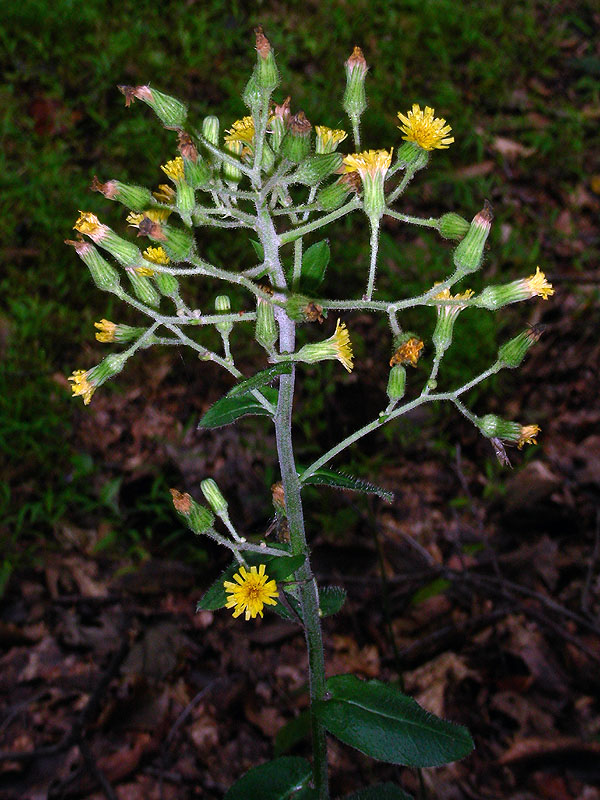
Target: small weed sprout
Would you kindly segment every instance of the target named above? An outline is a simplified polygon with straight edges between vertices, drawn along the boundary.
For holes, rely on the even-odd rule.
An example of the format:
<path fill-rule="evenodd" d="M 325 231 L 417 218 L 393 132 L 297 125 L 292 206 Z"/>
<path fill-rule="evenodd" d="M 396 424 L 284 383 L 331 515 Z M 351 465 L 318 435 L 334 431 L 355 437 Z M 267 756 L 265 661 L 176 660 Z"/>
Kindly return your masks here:
<path fill-rule="evenodd" d="M 529 328 L 501 346 L 493 364 L 460 387 L 438 392 L 438 374 L 463 309 L 471 307 L 492 311 L 534 297 L 548 298 L 554 291 L 538 266 L 531 276 L 502 285 L 487 286 L 478 295 L 458 283 L 480 269 L 493 215 L 488 202 L 470 223 L 454 212 L 437 219 L 410 216 L 394 208 L 409 183 L 437 150 L 453 145 L 452 128 L 429 107 L 398 111 L 399 133 L 384 149 L 361 149 L 360 120 L 366 108 L 365 84 L 368 66 L 358 46 L 345 64 L 346 85 L 342 101 L 356 152 L 340 152 L 351 140 L 345 131 L 311 123 L 289 98 L 274 104 L 272 96 L 280 81 L 271 45 L 260 28 L 256 32 L 257 61 L 241 96 L 250 113 L 224 129 L 213 115 L 194 128 L 184 103 L 149 86 L 119 86 L 128 106 L 138 100 L 150 106 L 162 124 L 176 135 L 178 150 L 161 168 L 167 181 L 153 190 L 112 179 L 103 184 L 95 179 L 91 188 L 128 208 L 127 221 L 145 246 L 120 236 L 91 213 L 82 210 L 74 226 L 80 237 L 70 243 L 89 270 L 96 285 L 134 307 L 146 321 L 137 328 L 103 319 L 96 323 L 98 341 L 126 345 L 94 366 L 72 372 L 72 390 L 87 406 L 103 383 L 117 375 L 138 350 L 157 345 L 180 345 L 195 350 L 200 360 L 217 363 L 237 380 L 233 389 L 206 412 L 199 426 L 217 428 L 248 414 L 264 414 L 275 429 L 281 481 L 272 488 L 277 517 L 287 533 L 281 543 L 249 542 L 239 534 L 218 485 L 208 476 L 201 486 L 206 505 L 173 488 L 173 507 L 194 533 L 208 536 L 231 551 L 233 564 L 202 598 L 199 608 L 231 608 L 235 617 L 261 618 L 265 607 L 303 626 L 308 650 L 313 761 L 285 756 L 251 770 L 227 793 L 227 798 L 260 796 L 259 786 L 277 783 L 283 796 L 328 798 L 326 731 L 375 759 L 417 767 L 435 766 L 467 756 L 473 745 L 467 729 L 431 715 L 391 685 L 342 674 L 326 680 L 320 618 L 342 608 L 345 594 L 340 587 L 319 588 L 312 572 L 301 495 L 304 485 L 317 483 L 387 495 L 368 482 L 331 469 L 331 462 L 354 443 L 421 405 L 445 401 L 454 405 L 505 458 L 504 443 L 535 444 L 540 428 L 488 414 L 478 418 L 462 401 L 469 390 L 504 368 L 517 368 L 539 336 Z M 300 471 L 296 466 L 291 424 L 295 384 L 303 372 L 297 365 L 336 359 L 349 373 L 354 367 L 351 311 L 385 315 L 390 327 L 390 373 L 381 412 Z M 455 243 L 449 274 L 414 298 L 375 298 L 380 224 L 383 216 L 428 229 Z M 370 230 L 370 256 L 365 261 L 364 294 L 358 299 L 339 299 L 318 295 L 331 254 L 326 238 L 305 246 L 306 237 L 351 214 L 366 214 Z M 195 227 L 247 230 L 249 264 L 238 271 L 210 263 L 199 251 L 194 234 Z M 231 309 L 230 297 L 221 293 L 214 302 L 214 314 L 187 306 L 179 281 L 190 276 L 215 278 L 248 291 L 248 307 Z M 424 385 L 416 388 L 406 369 L 417 365 L 425 345 L 420 335 L 401 328 L 400 313 L 416 306 L 429 308 L 438 317 L 432 337 L 433 363 Z M 248 378 L 237 368 L 228 337 L 235 326 L 244 328 L 264 351 L 265 369 Z M 334 332 L 315 343 L 302 343 L 302 326 L 326 319 L 334 321 Z M 205 326 L 214 326 L 222 338 L 222 353 L 207 349 L 199 335 Z"/>

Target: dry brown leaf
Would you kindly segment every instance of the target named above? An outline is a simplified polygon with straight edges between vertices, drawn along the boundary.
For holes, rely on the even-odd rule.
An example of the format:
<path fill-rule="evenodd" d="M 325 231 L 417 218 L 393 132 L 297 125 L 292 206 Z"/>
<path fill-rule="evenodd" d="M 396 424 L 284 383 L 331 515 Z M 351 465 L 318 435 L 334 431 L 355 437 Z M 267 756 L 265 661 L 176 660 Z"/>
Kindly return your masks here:
<path fill-rule="evenodd" d="M 508 160 L 515 160 L 519 157 L 527 157 L 536 152 L 536 148 L 527 147 L 516 141 L 503 137 L 495 137 L 490 146 L 494 150 L 499 153 Z"/>

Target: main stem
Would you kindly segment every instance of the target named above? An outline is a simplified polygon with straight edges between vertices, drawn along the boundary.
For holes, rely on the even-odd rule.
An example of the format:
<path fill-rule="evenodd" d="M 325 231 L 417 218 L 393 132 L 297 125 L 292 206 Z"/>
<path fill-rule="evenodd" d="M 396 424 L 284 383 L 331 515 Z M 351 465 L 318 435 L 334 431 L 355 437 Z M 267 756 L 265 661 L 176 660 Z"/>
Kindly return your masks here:
<path fill-rule="evenodd" d="M 318 800 L 329 800 L 325 730 L 313 711 L 314 704 L 325 697 L 325 670 L 317 584 L 312 572 L 305 532 L 300 482 L 295 462 L 292 437 L 292 417 L 295 383 L 295 365 L 290 374 L 280 375 L 278 403 L 274 420 L 278 453 L 292 553 L 305 555 L 305 560 L 296 573 L 308 652 L 311 731 L 313 746 L 313 774 Z M 265 261 L 271 268 L 276 284 L 284 286 L 285 280 L 279 256 L 281 238 L 277 236 L 272 220 L 265 206 L 257 202 L 258 224 L 257 231 L 263 245 Z M 283 308 L 276 308 L 275 313 L 279 324 L 281 352 L 293 352 L 295 348 L 295 324 L 287 315 Z"/>

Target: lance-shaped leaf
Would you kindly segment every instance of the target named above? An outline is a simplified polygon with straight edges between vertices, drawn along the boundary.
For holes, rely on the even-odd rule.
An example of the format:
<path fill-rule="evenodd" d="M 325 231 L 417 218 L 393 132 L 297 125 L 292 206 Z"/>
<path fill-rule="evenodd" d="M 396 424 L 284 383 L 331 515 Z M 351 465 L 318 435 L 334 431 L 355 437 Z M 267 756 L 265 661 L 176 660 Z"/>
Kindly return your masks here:
<path fill-rule="evenodd" d="M 389 783 L 378 784 L 358 791 L 343 798 L 343 800 L 413 800 L 412 796 L 408 794 L 394 784 Z"/>
<path fill-rule="evenodd" d="M 375 680 L 364 682 L 352 675 L 339 675 L 329 679 L 326 685 L 331 698 L 314 704 L 314 710 L 326 729 L 343 742 L 380 761 L 416 767 L 438 766 L 463 758 L 473 750 L 473 742 L 466 728 L 441 719 L 423 709 L 415 700 L 403 694 L 391 686 Z"/>
<path fill-rule="evenodd" d="M 231 423 L 244 416 L 251 415 L 262 415 L 271 416 L 271 412 L 260 403 L 253 395 L 243 395 L 239 397 L 223 397 L 211 406 L 201 419 L 198 428 L 217 428 Z M 261 391 L 265 398 L 273 405 L 277 404 L 278 393 L 276 389 L 266 387 Z"/>
<path fill-rule="evenodd" d="M 348 489 L 365 493 L 374 494 L 378 496 L 387 502 L 392 502 L 394 497 L 393 493 L 381 487 L 375 485 L 365 480 L 354 476 L 328 469 L 318 469 L 304 480 L 302 473 L 299 474 L 300 480 L 303 485 L 316 484 L 328 485 L 337 488 Z"/>
<path fill-rule="evenodd" d="M 309 738 L 311 733 L 310 720 L 310 711 L 306 709 L 288 722 L 277 732 L 274 742 L 274 753 L 277 757 L 290 750 L 298 743 Z"/>
<path fill-rule="evenodd" d="M 305 559 L 305 555 L 301 554 L 294 556 L 266 557 L 260 553 L 245 551 L 244 556 L 250 567 L 265 564 L 265 572 L 269 579 L 280 581 L 288 577 L 299 568 Z M 239 569 L 240 565 L 234 561 L 217 579 L 198 602 L 196 610 L 215 610 L 225 607 L 227 600 L 227 596 L 224 586 L 224 581 L 233 581 L 233 576 Z"/>
<path fill-rule="evenodd" d="M 263 764 L 250 770 L 227 791 L 224 800 L 317 800 L 317 793 L 308 786 L 312 773 L 311 765 L 307 760 L 300 757 L 284 756 Z"/>
<path fill-rule="evenodd" d="M 260 389 L 265 386 L 271 383 L 281 374 L 290 374 L 292 370 L 292 361 L 286 361 L 274 365 L 237 384 L 227 393 L 226 397 L 237 397 L 248 393 L 256 389 Z"/>
<path fill-rule="evenodd" d="M 301 286 L 303 291 L 313 291 L 317 289 L 324 277 L 330 258 L 330 248 L 327 240 L 323 240 L 314 244 L 307 248 L 302 257 L 301 274 Z"/>

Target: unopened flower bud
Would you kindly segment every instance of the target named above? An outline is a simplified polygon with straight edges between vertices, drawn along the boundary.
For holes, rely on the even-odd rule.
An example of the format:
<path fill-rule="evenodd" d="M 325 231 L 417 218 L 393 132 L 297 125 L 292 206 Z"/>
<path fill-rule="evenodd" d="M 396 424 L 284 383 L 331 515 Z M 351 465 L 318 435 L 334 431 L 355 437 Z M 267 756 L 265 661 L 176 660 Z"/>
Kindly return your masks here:
<path fill-rule="evenodd" d="M 538 341 L 541 335 L 541 329 L 532 327 L 514 337 L 499 348 L 498 355 L 498 360 L 505 368 L 516 368 L 521 364 L 530 348 Z"/>
<path fill-rule="evenodd" d="M 170 489 L 173 501 L 174 508 L 194 533 L 199 534 L 206 533 L 212 529 L 214 521 L 214 516 L 210 510 L 199 504 L 187 493 L 182 493 L 175 489 Z"/>
<path fill-rule="evenodd" d="M 273 106 L 272 115 L 270 121 L 270 125 L 272 133 L 271 143 L 274 151 L 278 152 L 284 137 L 287 131 L 288 123 L 290 116 L 290 104 L 291 98 L 288 96 L 282 104 Z"/>
<path fill-rule="evenodd" d="M 318 193 L 316 198 L 322 210 L 329 211 L 334 210 L 340 207 L 347 199 L 351 191 L 355 190 L 353 184 L 347 179 L 357 173 L 349 173 L 343 176 L 333 183 L 321 189 Z"/>
<path fill-rule="evenodd" d="M 219 119 L 215 116 L 208 116 L 203 120 L 202 129 L 202 134 L 212 145 L 218 146 L 219 140 Z"/>
<path fill-rule="evenodd" d="M 368 68 L 365 58 L 360 47 L 355 46 L 352 54 L 345 63 L 346 79 L 346 86 L 343 98 L 343 107 L 348 116 L 352 119 L 358 119 L 362 114 L 366 108 L 365 79 Z"/>
<path fill-rule="evenodd" d="M 311 124 L 302 111 L 300 111 L 290 119 L 287 133 L 281 145 L 281 154 L 294 163 L 299 163 L 305 159 L 310 150 L 310 136 L 312 128 Z"/>
<path fill-rule="evenodd" d="M 228 505 L 224 497 L 220 491 L 215 481 L 211 478 L 201 481 L 201 489 L 205 498 L 215 513 L 220 516 L 222 514 L 227 512 Z"/>
<path fill-rule="evenodd" d="M 225 179 L 233 183 L 238 183 L 242 177 L 242 173 L 240 169 L 225 161 L 223 164 L 223 174 Z M 225 149 L 233 155 L 239 157 L 240 157 L 244 146 L 242 142 L 238 140 L 226 144 Z"/>
<path fill-rule="evenodd" d="M 400 364 L 396 364 L 391 369 L 389 375 L 387 389 L 387 394 L 390 400 L 393 401 L 402 399 L 405 393 L 406 385 L 406 368 Z"/>
<path fill-rule="evenodd" d="M 203 159 L 199 158 L 194 162 L 188 159 L 184 158 L 184 173 L 186 182 L 194 189 L 206 187 L 211 180 L 211 171 L 209 165 Z"/>
<path fill-rule="evenodd" d="M 292 177 L 294 182 L 306 185 L 311 187 L 315 187 L 323 180 L 330 175 L 338 170 L 342 163 L 343 159 L 342 155 L 338 153 L 332 152 L 330 153 L 318 154 L 310 156 L 303 161 L 298 167 Z"/>
<path fill-rule="evenodd" d="M 267 38 L 264 34 L 262 27 L 258 26 L 255 30 L 257 57 L 256 78 L 258 86 L 266 95 L 270 95 L 277 86 L 279 82 L 279 76 L 272 48 Z"/>
<path fill-rule="evenodd" d="M 231 308 L 230 298 L 226 295 L 218 295 L 215 300 L 215 311 L 226 314 L 230 312 Z M 233 328 L 233 324 L 230 320 L 225 322 L 220 322 L 216 323 L 217 330 L 224 336 L 228 337 Z"/>
<path fill-rule="evenodd" d="M 262 101 L 262 94 L 257 75 L 257 69 L 255 68 L 246 85 L 242 95 L 242 101 L 252 112 L 259 111 Z"/>
<path fill-rule="evenodd" d="M 278 331 L 275 319 L 273 306 L 271 302 L 258 298 L 257 301 L 257 313 L 255 331 L 255 340 L 268 352 L 272 351 L 278 336 Z"/>
<path fill-rule="evenodd" d="M 79 257 L 81 258 L 88 268 L 95 284 L 99 289 L 117 294 L 120 292 L 120 279 L 118 271 L 108 262 L 103 258 L 95 247 L 91 243 L 77 240 L 65 240 L 65 243 L 74 247 Z"/>
<path fill-rule="evenodd" d="M 172 128 L 178 128 L 184 125 L 187 115 L 187 108 L 184 103 L 171 96 L 158 91 L 146 85 L 144 86 L 118 86 L 118 88 L 124 95 L 126 99 L 126 106 L 130 105 L 134 99 L 138 99 L 149 105 L 154 111 L 165 127 Z"/>
<path fill-rule="evenodd" d="M 454 252 L 454 264 L 462 274 L 468 274 L 478 270 L 482 261 L 485 244 L 489 234 L 493 217 L 492 209 L 490 203 L 486 200 L 483 208 L 473 219 L 468 231 Z"/>
<path fill-rule="evenodd" d="M 155 288 L 149 278 L 144 275 L 140 275 L 135 269 L 128 269 L 127 273 L 135 294 L 141 302 L 154 308 L 158 308 L 160 304 L 160 295 Z"/>
<path fill-rule="evenodd" d="M 134 211 L 141 211 L 153 204 L 154 200 L 152 193 L 145 187 L 135 185 L 125 184 L 117 180 L 111 180 L 104 183 L 100 183 L 95 175 L 90 188 L 94 191 L 99 191 L 108 199 L 118 201 L 128 208 Z"/>
<path fill-rule="evenodd" d="M 458 241 L 462 240 L 469 230 L 470 226 L 469 222 L 459 215 L 453 212 L 445 213 L 439 220 L 438 229 L 443 238 L 450 239 Z"/>
<path fill-rule="evenodd" d="M 157 287 L 161 294 L 175 301 L 179 301 L 180 300 L 178 279 L 174 275 L 164 272 L 155 272 L 153 277 Z"/>

